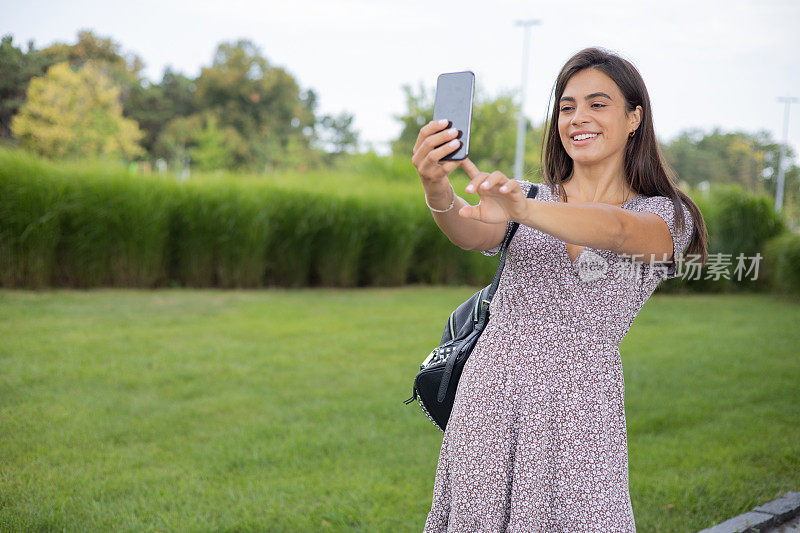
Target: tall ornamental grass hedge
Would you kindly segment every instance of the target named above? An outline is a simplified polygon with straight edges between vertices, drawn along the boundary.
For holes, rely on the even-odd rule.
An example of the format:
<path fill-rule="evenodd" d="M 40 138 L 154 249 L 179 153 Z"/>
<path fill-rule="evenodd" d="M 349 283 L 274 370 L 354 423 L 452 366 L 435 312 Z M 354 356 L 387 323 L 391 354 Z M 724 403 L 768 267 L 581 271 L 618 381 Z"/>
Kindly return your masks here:
<path fill-rule="evenodd" d="M 785 233 L 791 235 L 783 218 L 774 209 L 772 200 L 768 196 L 750 194 L 737 186 L 724 185 L 715 187 L 713 193 L 707 197 L 699 196 L 693 199 L 703 214 L 708 233 L 708 252 L 710 256 L 697 275 L 693 272 L 684 277 L 677 277 L 662 283 L 665 292 L 686 290 L 694 292 L 722 292 L 741 291 L 748 292 L 768 290 L 773 282 L 779 282 L 768 272 L 775 272 L 769 266 L 779 260 L 783 252 L 780 246 L 767 247 L 767 243 L 772 239 Z M 740 276 L 734 273 L 738 254 L 743 254 L 745 269 L 757 262 L 758 272 L 752 271 L 746 274 L 743 270 Z M 723 265 L 723 261 L 730 264 L 720 270 L 727 272 L 727 277 L 713 274 L 714 264 Z M 800 262 L 794 266 L 796 272 L 800 273 Z M 760 253 L 761 259 L 753 259 Z M 715 254 L 723 254 L 717 257 L 711 257 Z"/>
<path fill-rule="evenodd" d="M 764 286 L 773 292 L 779 294 L 789 294 L 800 295 L 800 234 L 788 232 L 784 232 L 769 240 L 765 247 L 766 259 L 764 277 L 765 281 Z"/>
<path fill-rule="evenodd" d="M 490 280 L 497 262 L 476 252 L 467 253 L 452 244 L 433 221 L 416 183 L 381 183 L 381 176 L 357 177 L 346 175 L 293 175 L 276 179 L 224 176 L 201 176 L 181 183 L 170 176 L 140 176 L 102 166 L 50 163 L 18 151 L 0 149 L 0 285 L 7 287 L 177 286 L 216 287 L 400 285 L 407 282 L 481 284 Z"/>
<path fill-rule="evenodd" d="M 226 174 L 200 175 L 182 182 L 171 176 L 138 176 L 117 168 L 90 163 L 54 164 L 24 153 L 0 148 L 0 287 L 181 286 L 206 287 L 323 286 L 379 286 L 415 283 L 484 285 L 490 282 L 498 260 L 454 247 L 432 219 L 410 161 L 381 160 L 369 155 L 327 172 L 287 173 L 267 178 Z M 730 254 L 729 277 L 711 278 L 708 264 L 701 269 L 699 279 L 678 276 L 661 284 L 659 291 L 718 292 L 736 290 L 769 290 L 800 295 L 800 265 L 797 234 L 789 232 L 768 198 L 748 194 L 736 187 L 717 187 L 712 195 L 696 197 L 709 231 L 709 253 Z M 736 280 L 732 271 L 739 253 L 749 257 L 762 253 L 758 276 Z M 457 189 L 462 191 L 467 179 L 457 171 L 451 176 Z M 405 163 L 409 177 L 400 180 Z M 478 196 L 465 196 L 474 204 Z"/>

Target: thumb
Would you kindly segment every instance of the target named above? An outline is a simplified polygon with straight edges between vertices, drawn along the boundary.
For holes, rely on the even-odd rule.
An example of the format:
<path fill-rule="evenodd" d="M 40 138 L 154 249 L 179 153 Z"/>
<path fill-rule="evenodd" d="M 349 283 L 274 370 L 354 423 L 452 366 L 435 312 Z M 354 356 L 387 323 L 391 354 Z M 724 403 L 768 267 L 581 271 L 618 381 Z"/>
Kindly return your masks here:
<path fill-rule="evenodd" d="M 479 218 L 479 208 L 476 206 L 468 205 L 461 208 L 458 213 L 461 216 L 467 218 Z"/>

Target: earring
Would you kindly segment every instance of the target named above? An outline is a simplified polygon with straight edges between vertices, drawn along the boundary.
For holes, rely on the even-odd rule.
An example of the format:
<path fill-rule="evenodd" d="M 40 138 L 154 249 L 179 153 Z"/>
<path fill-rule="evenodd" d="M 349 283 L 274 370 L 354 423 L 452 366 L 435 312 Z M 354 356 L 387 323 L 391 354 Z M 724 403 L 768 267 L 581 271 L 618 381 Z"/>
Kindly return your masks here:
<path fill-rule="evenodd" d="M 629 133 L 629 138 L 633 137 L 635 134 L 635 132 L 636 130 L 633 131 Z"/>

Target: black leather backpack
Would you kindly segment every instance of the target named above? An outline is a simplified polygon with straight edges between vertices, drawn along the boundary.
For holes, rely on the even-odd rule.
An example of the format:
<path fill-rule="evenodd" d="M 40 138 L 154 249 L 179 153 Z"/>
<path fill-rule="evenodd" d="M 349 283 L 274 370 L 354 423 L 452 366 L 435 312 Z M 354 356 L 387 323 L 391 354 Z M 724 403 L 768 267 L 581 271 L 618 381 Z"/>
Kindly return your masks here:
<path fill-rule="evenodd" d="M 501 247 L 499 264 L 492 282 L 457 307 L 450 315 L 445 326 L 440 345 L 432 350 L 422 363 L 413 383 L 412 396 L 403 403 L 409 404 L 417 398 L 422 411 L 437 428 L 444 433 L 453 406 L 458 383 L 465 363 L 489 320 L 489 305 L 497 289 L 504 265 L 506 251 L 520 223 L 515 222 L 510 224 Z M 538 185 L 532 184 L 527 197 L 534 198 L 538 192 Z"/>

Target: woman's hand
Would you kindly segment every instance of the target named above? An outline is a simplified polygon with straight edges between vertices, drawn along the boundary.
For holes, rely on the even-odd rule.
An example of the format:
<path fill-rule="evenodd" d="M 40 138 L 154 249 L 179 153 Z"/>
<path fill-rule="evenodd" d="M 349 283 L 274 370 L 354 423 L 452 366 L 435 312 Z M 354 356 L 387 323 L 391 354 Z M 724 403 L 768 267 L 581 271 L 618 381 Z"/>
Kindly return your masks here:
<path fill-rule="evenodd" d="M 516 180 L 507 178 L 503 173 L 496 171 L 490 174 L 480 170 L 467 158 L 460 163 L 462 167 L 471 181 L 466 188 L 467 193 L 479 192 L 480 200 L 479 204 L 474 206 L 465 206 L 459 211 L 459 215 L 466 218 L 472 218 L 487 223 L 504 223 L 510 221 L 518 221 L 526 216 L 528 209 L 527 198 Z"/>
<path fill-rule="evenodd" d="M 460 165 L 461 161 L 451 161 L 439 162 L 441 158 L 457 150 L 461 143 L 456 137 L 458 132 L 455 128 L 444 130 L 448 122 L 445 118 L 443 125 L 438 121 L 432 121 L 421 128 L 413 151 L 412 161 L 420 176 L 428 198 L 442 197 L 441 202 L 446 207 L 452 196 L 447 176 Z"/>

